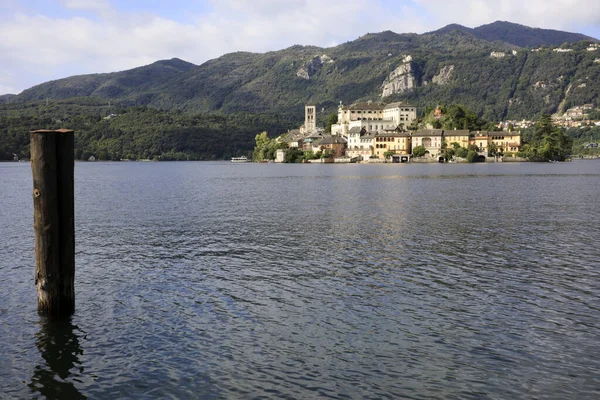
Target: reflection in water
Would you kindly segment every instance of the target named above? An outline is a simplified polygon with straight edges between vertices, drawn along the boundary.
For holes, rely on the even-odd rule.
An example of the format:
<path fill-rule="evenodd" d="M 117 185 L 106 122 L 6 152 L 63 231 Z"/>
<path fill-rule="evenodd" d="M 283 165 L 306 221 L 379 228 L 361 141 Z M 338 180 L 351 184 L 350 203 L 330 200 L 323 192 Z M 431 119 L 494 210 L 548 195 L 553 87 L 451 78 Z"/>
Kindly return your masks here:
<path fill-rule="evenodd" d="M 36 345 L 45 363 L 36 366 L 29 386 L 32 391 L 40 394 L 49 399 L 83 399 L 87 398 L 80 393 L 69 379 L 72 369 L 78 367 L 82 372 L 83 368 L 78 357 L 84 353 L 79 344 L 79 339 L 77 335 L 79 328 L 71 323 L 71 319 L 57 320 L 52 320 L 45 317 L 40 317 L 40 329 L 36 336 Z"/>

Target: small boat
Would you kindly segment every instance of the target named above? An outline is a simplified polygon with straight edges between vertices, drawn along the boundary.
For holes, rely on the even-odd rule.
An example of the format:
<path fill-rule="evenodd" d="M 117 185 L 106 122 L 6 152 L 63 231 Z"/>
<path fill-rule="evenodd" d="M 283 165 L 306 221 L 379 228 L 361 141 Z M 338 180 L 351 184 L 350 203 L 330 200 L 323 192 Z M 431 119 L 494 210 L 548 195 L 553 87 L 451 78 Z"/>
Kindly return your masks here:
<path fill-rule="evenodd" d="M 242 156 L 240 157 L 233 157 L 231 158 L 231 162 L 238 163 L 243 163 L 250 162 L 250 161 L 246 156 Z"/>

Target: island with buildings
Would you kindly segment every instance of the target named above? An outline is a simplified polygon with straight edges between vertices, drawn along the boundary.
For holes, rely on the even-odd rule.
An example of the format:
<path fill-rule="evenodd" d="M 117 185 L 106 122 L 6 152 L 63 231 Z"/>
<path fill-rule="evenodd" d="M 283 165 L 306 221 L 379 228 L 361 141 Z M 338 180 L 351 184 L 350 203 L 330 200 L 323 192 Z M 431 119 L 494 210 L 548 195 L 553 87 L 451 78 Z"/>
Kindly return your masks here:
<path fill-rule="evenodd" d="M 286 144 L 275 152 L 275 162 L 286 162 L 286 151 L 292 149 L 313 154 L 321 154 L 319 158 L 305 161 L 324 163 L 348 163 L 363 162 L 376 163 L 387 162 L 396 163 L 419 162 L 467 162 L 467 152 L 469 148 L 472 152 L 470 161 L 494 162 L 522 160 L 515 156 L 521 146 L 521 134 L 511 129 L 500 131 L 478 131 L 434 129 L 432 125 L 416 130 L 417 110 L 415 106 L 401 102 L 388 103 L 367 101 L 347 105 L 339 104 L 336 123 L 332 124 L 330 133 L 317 126 L 317 107 L 313 104 L 305 105 L 305 123 L 298 129 L 291 130 L 277 138 L 277 142 Z M 456 154 L 448 152 L 448 149 L 457 150 Z M 437 108 L 434 113 L 440 113 Z"/>

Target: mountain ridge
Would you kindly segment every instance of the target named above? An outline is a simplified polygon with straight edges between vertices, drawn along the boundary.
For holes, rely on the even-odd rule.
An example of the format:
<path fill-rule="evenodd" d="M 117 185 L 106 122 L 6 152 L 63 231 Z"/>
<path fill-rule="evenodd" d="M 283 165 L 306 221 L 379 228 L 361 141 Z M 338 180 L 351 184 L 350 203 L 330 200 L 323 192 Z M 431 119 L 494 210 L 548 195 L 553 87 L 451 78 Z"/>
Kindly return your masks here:
<path fill-rule="evenodd" d="M 498 21 L 475 28 L 454 24 L 424 34 L 384 32 L 365 34 L 354 40 L 329 48 L 296 45 L 280 50 L 263 53 L 238 52 L 230 53 L 197 65 L 179 59 L 163 60 L 126 71 L 73 76 L 37 85 L 16 96 L 10 96 L 11 103 L 77 97 L 92 97 L 114 101 L 124 106 L 143 105 L 194 112 L 201 112 L 299 113 L 307 102 L 317 103 L 327 112 L 334 110 L 339 101 L 346 103 L 362 99 L 380 99 L 384 93 L 387 100 L 406 100 L 423 107 L 434 102 L 461 102 L 490 119 L 527 116 L 556 110 L 560 104 L 567 105 L 572 101 L 597 102 L 598 94 L 594 87 L 600 87 L 599 63 L 595 61 L 594 52 L 586 51 L 585 46 L 599 41 L 580 34 L 535 28 L 507 22 Z M 547 50 L 535 54 L 528 48 L 540 46 L 556 46 L 558 42 L 572 44 L 576 49 L 572 53 L 560 54 Z"/>

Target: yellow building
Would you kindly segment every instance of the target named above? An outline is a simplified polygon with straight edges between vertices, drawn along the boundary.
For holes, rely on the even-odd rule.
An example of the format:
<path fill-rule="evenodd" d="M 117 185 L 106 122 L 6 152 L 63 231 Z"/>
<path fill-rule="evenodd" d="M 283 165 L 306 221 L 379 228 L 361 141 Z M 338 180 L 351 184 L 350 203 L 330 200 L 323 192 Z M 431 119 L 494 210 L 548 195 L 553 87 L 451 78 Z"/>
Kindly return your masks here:
<path fill-rule="evenodd" d="M 477 146 L 480 153 L 486 153 L 487 156 L 489 140 L 489 136 L 487 131 L 478 131 L 474 133 L 473 133 L 469 140 L 469 145 L 473 144 Z"/>
<path fill-rule="evenodd" d="M 464 148 L 468 148 L 469 142 L 470 132 L 467 130 L 445 130 L 444 133 L 444 138 L 447 148 L 453 148 L 453 143 L 457 143 Z"/>
<path fill-rule="evenodd" d="M 374 155 L 381 159 L 385 158 L 384 154 L 387 152 L 391 152 L 395 155 L 409 155 L 411 151 L 410 143 L 411 136 L 405 132 L 398 132 L 394 130 L 387 130 L 389 131 L 380 132 L 375 135 L 373 143 L 374 151 Z"/>
<path fill-rule="evenodd" d="M 521 137 L 519 132 L 508 132 L 501 131 L 497 132 L 488 132 L 489 139 L 490 143 L 494 143 L 500 154 L 501 153 L 513 152 L 518 152 L 520 148 L 521 144 Z"/>

